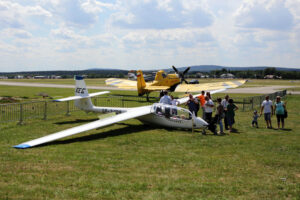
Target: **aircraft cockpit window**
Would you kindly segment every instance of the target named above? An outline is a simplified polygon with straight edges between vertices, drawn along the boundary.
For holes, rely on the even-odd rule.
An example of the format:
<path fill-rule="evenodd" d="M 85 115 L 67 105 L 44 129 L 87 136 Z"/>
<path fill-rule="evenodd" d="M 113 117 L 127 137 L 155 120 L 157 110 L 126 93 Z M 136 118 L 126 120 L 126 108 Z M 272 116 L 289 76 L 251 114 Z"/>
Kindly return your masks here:
<path fill-rule="evenodd" d="M 162 73 L 163 78 L 166 78 L 168 76 L 164 73 Z"/>
<path fill-rule="evenodd" d="M 178 106 L 163 105 L 157 104 L 159 105 L 154 105 L 152 108 L 152 113 L 154 113 L 159 116 L 163 116 L 167 118 L 175 119 L 180 120 L 190 120 L 191 118 L 191 114 L 188 110 L 177 107 Z"/>

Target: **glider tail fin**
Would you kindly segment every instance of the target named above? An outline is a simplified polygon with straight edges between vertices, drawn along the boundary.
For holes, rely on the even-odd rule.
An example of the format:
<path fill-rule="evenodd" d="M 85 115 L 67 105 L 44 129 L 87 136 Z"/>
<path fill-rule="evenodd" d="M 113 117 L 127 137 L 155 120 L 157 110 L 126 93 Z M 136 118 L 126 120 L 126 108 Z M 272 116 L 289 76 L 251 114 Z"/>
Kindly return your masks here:
<path fill-rule="evenodd" d="M 145 91 L 144 88 L 146 87 L 146 83 L 144 79 L 143 74 L 141 70 L 138 70 L 137 73 L 137 87 L 139 96 L 143 95 L 144 93 L 145 95 Z"/>
<path fill-rule="evenodd" d="M 74 77 L 76 82 L 75 92 L 75 96 L 85 97 L 89 96 L 88 89 L 87 91 L 86 84 L 83 77 L 77 75 Z M 92 102 L 90 97 L 86 98 L 78 99 L 75 100 L 75 106 L 83 110 L 84 110 L 88 111 L 93 109 L 94 106 Z"/>

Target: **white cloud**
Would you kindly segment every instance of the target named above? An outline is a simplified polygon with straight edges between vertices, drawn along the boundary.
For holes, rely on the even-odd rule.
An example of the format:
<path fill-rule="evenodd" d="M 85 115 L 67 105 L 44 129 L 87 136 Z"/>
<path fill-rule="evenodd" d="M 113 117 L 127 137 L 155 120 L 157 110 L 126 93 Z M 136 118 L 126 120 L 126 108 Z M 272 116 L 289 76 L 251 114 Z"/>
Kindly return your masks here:
<path fill-rule="evenodd" d="M 30 0 L 26 1 L 16 0 L 1 0 L 0 5 L 0 70 L 9 69 L 13 71 L 27 70 L 76 69 L 83 69 L 93 67 L 133 68 L 137 67 L 150 69 L 173 65 L 182 66 L 202 64 L 216 64 L 241 66 L 260 65 L 290 66 L 300 63 L 300 0 L 261 0 L 245 1 L 233 0 L 229 2 L 214 0 L 118 0 L 114 1 L 104 0 Z"/>
<path fill-rule="evenodd" d="M 102 8 L 107 8 L 111 9 L 115 6 L 114 5 L 109 3 L 105 3 L 95 0 L 88 0 L 83 2 L 82 1 L 81 6 L 85 12 L 86 11 L 88 13 L 92 13 L 97 14 L 102 12 L 105 10 Z"/>
<path fill-rule="evenodd" d="M 172 28 L 193 27 L 207 27 L 213 23 L 213 16 L 204 8 L 198 3 L 193 3 L 197 1 L 190 1 L 192 2 L 194 6 L 190 6 L 187 1 L 181 0 L 167 1 L 151 0 L 146 1 L 119 1 L 118 3 L 119 11 L 118 11 L 112 15 L 112 24 L 119 27 L 123 28 L 132 29 L 168 29 Z"/>
<path fill-rule="evenodd" d="M 285 5 L 283 0 L 255 0 L 251 1 L 245 1 L 235 13 L 235 22 L 238 27 L 249 28 L 258 28 L 274 30 L 287 30 L 293 28 L 293 16 L 290 11 Z"/>
<path fill-rule="evenodd" d="M 32 16 L 39 17 L 48 17 L 46 18 L 53 17 L 51 13 L 40 6 L 39 5 L 33 6 L 24 6 L 20 4 L 9 1 L 0 1 L 0 29 L 9 28 L 20 28 L 25 26 L 29 24 L 27 20 L 28 20 L 28 18 Z"/>

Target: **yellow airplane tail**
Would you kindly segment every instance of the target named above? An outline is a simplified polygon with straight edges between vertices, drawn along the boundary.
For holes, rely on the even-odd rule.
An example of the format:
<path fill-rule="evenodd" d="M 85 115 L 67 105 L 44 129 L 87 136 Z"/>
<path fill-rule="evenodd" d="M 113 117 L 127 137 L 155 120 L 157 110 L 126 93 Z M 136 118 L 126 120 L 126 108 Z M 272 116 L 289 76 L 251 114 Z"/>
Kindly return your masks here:
<path fill-rule="evenodd" d="M 137 73 L 137 83 L 138 95 L 141 96 L 144 94 L 145 94 L 145 92 L 144 88 L 146 87 L 146 83 L 144 79 L 143 74 L 141 70 L 138 70 Z"/>

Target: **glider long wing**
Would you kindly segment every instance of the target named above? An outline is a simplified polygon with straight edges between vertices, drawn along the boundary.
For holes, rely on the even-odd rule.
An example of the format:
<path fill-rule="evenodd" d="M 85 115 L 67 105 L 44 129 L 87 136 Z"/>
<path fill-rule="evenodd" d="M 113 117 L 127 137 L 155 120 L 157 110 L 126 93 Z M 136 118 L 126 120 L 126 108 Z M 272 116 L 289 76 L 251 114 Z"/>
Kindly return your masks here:
<path fill-rule="evenodd" d="M 75 127 L 65 130 L 52 134 L 33 140 L 25 142 L 21 144 L 20 144 L 13 147 L 23 149 L 28 148 L 56 140 L 73 135 L 90 130 L 102 127 L 116 123 L 122 121 L 142 116 L 146 115 L 151 113 L 151 106 L 142 106 L 144 107 L 133 108 L 124 113 L 120 114 L 114 116 L 99 120 L 79 126 Z"/>
<path fill-rule="evenodd" d="M 186 103 L 189 99 L 189 97 L 187 96 L 182 98 L 181 98 L 177 100 L 179 105 L 182 104 Z M 227 89 L 218 89 L 220 90 L 216 90 L 210 91 L 210 94 L 213 94 L 225 91 Z M 201 95 L 202 94 L 196 94 L 192 96 L 194 97 L 195 98 Z"/>
<path fill-rule="evenodd" d="M 243 80 L 235 80 L 235 81 L 217 82 L 213 83 L 195 84 L 181 84 L 176 87 L 175 92 L 201 92 L 202 90 L 207 91 L 211 91 L 218 90 L 222 89 L 235 88 L 245 83 L 247 81 Z"/>

